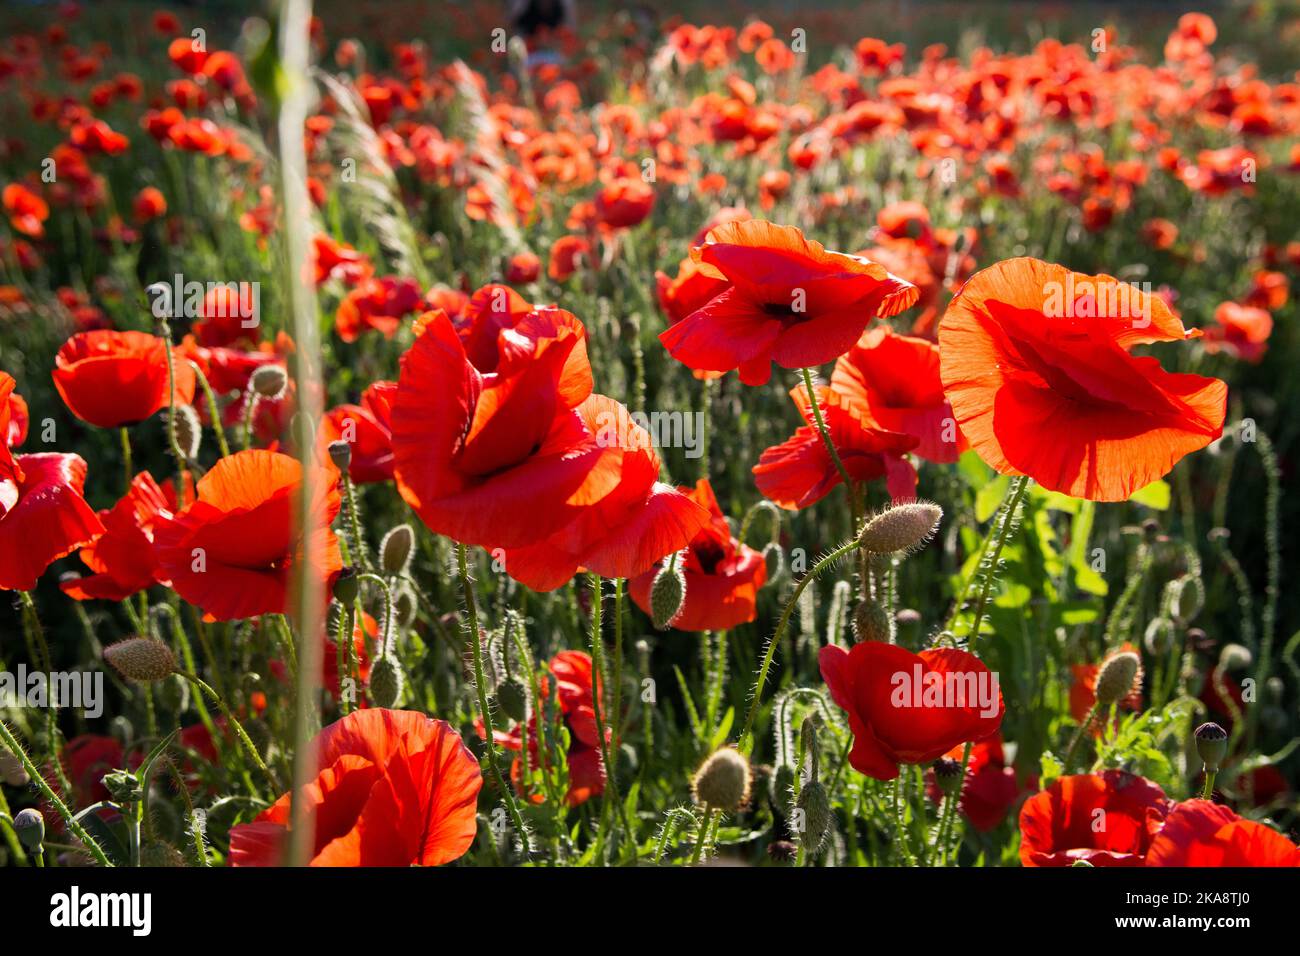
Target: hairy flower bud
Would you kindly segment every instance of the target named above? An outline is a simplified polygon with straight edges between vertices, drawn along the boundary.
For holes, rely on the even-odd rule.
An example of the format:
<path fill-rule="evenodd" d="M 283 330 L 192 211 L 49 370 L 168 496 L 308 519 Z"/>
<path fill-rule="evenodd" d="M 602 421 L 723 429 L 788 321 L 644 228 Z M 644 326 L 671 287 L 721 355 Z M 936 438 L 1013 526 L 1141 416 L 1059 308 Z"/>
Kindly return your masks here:
<path fill-rule="evenodd" d="M 1217 772 L 1226 754 L 1228 743 L 1228 735 L 1224 728 L 1213 722 L 1206 722 L 1197 727 L 1194 734 L 1197 752 L 1204 764 L 1207 771 Z"/>
<path fill-rule="evenodd" d="M 824 785 L 819 780 L 811 780 L 802 787 L 796 801 L 796 808 L 803 812 L 803 829 L 801 837 L 807 853 L 814 854 L 820 849 L 830 828 L 832 817 L 832 810 L 828 794 Z"/>
<path fill-rule="evenodd" d="M 185 866 L 184 858 L 181 852 L 175 847 L 165 842 L 156 840 L 143 843 L 140 852 L 140 866 L 154 868 L 179 868 Z"/>
<path fill-rule="evenodd" d="M 149 638 L 140 637 L 123 640 L 103 649 L 103 658 L 126 678 L 139 683 L 150 683 L 165 679 L 177 670 L 177 662 L 171 649 L 161 642 Z"/>
<path fill-rule="evenodd" d="M 399 524 L 387 532 L 381 541 L 379 550 L 381 567 L 386 574 L 401 575 L 406 572 L 414 546 L 414 532 L 410 524 Z"/>
<path fill-rule="evenodd" d="M 1238 672 L 1249 668 L 1254 660 L 1250 649 L 1240 644 L 1230 643 L 1223 646 L 1220 652 L 1219 666 L 1228 672 Z"/>
<path fill-rule="evenodd" d="M 868 598 L 859 602 L 854 611 L 853 618 L 853 631 L 857 642 L 876 641 L 888 642 L 891 634 L 889 616 L 877 603 Z"/>
<path fill-rule="evenodd" d="M 277 364 L 267 364 L 257 366 L 250 379 L 250 385 L 252 389 L 258 396 L 268 399 L 276 399 L 282 396 L 287 388 L 288 378 L 285 368 Z"/>
<path fill-rule="evenodd" d="M 175 432 L 178 446 L 183 456 L 187 459 L 193 459 L 197 456 L 200 449 L 202 434 L 202 426 L 196 411 L 191 405 L 177 405 L 175 409 Z"/>
<path fill-rule="evenodd" d="M 400 665 L 391 655 L 385 654 L 374 661 L 369 674 L 369 693 L 371 700 L 377 707 L 392 708 L 400 701 L 404 686 L 404 675 Z"/>
<path fill-rule="evenodd" d="M 868 521 L 859 538 L 859 544 L 863 549 L 876 554 L 890 554 L 900 552 L 912 552 L 923 546 L 935 532 L 943 516 L 943 510 L 935 503 L 924 501 L 916 501 L 890 507 Z"/>
<path fill-rule="evenodd" d="M 502 712 L 516 722 L 523 722 L 526 716 L 527 696 L 524 686 L 517 678 L 508 677 L 498 685 L 496 692 L 497 702 Z"/>
<path fill-rule="evenodd" d="M 0 782 L 15 787 L 25 786 L 29 779 L 25 768 L 19 758 L 6 749 L 0 747 Z"/>
<path fill-rule="evenodd" d="M 654 627 L 659 630 L 665 630 L 684 605 L 686 594 L 686 582 L 680 559 L 674 559 L 670 557 L 655 575 L 651 587 L 651 616 Z"/>
<path fill-rule="evenodd" d="M 701 766 L 694 777 L 692 788 L 697 802 L 710 809 L 733 812 L 746 803 L 750 797 L 751 773 L 747 759 L 733 748 L 727 747 L 714 752 Z"/>
<path fill-rule="evenodd" d="M 1097 704 L 1103 707 L 1107 707 L 1118 702 L 1140 687 L 1141 677 L 1141 663 L 1138 655 L 1131 651 L 1119 651 L 1108 656 L 1101 664 L 1096 681 L 1095 694 Z"/>
<path fill-rule="evenodd" d="M 333 587 L 334 597 L 344 606 L 350 605 L 358 598 L 360 586 L 358 568 L 350 566 L 344 566 L 336 577 Z"/>

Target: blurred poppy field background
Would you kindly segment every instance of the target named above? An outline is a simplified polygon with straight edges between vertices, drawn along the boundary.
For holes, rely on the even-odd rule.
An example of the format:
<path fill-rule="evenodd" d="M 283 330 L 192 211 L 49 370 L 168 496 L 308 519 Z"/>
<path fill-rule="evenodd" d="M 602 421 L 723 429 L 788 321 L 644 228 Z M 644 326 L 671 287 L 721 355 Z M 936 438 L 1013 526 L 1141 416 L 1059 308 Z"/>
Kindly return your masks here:
<path fill-rule="evenodd" d="M 579 2 L 561 23 L 513 20 L 501 3 L 287 2 L 279 4 L 18 3 L 0 12 L 0 591 L 0 820 L 0 856 L 8 866 L 637 866 L 1299 866 L 1300 597 L 1287 580 L 1295 556 L 1300 250 L 1300 9 L 1295 2 L 1101 4 L 881 3 L 635 5 Z"/>

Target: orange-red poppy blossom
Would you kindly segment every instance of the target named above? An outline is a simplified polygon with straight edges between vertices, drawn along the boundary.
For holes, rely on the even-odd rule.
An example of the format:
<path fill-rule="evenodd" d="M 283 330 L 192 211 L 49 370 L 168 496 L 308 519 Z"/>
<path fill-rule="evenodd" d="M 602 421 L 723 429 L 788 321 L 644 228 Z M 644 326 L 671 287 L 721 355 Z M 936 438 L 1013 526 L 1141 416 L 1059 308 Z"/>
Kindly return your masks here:
<path fill-rule="evenodd" d="M 681 561 L 681 568 L 686 581 L 686 594 L 682 607 L 670 623 L 676 629 L 687 631 L 725 630 L 755 620 L 757 595 L 767 579 L 766 561 L 761 553 L 734 538 L 708 480 L 702 478 L 691 488 L 679 488 L 709 513 L 709 521 L 690 542 Z M 654 578 L 664 559 L 646 572 L 628 581 L 628 591 L 633 601 L 647 614 L 651 614 L 651 590 Z"/>
<path fill-rule="evenodd" d="M 1300 848 L 1285 836 L 1262 823 L 1242 818 L 1228 808 L 1203 799 L 1192 799 L 1178 805 L 1168 814 L 1146 853 L 1145 862 L 1147 867 L 1300 867 Z"/>
<path fill-rule="evenodd" d="M 127 494 L 112 508 L 98 513 L 106 532 L 92 543 L 81 549 L 79 556 L 93 573 L 61 581 L 62 591 L 77 600 L 101 599 L 120 601 L 158 582 L 159 567 L 153 544 L 153 525 L 159 514 L 168 508 L 168 501 L 162 490 L 147 471 L 136 475 Z"/>
<path fill-rule="evenodd" d="M 302 481 L 302 467 L 296 459 L 273 451 L 245 450 L 221 459 L 196 483 L 196 498 L 177 514 L 161 513 L 154 524 L 154 538 L 161 574 L 182 598 L 204 610 L 208 620 L 234 620 L 287 611 L 289 581 L 293 566 L 304 558 L 304 535 L 295 526 L 294 499 Z M 313 474 L 312 537 L 309 543 L 317 557 L 317 570 L 328 587 L 342 566 L 338 542 L 329 526 L 341 508 L 336 476 L 323 468 Z"/>
<path fill-rule="evenodd" d="M 13 229 L 21 234 L 38 239 L 44 236 L 44 223 L 49 217 L 49 206 L 43 198 L 22 184 L 12 183 L 4 187 L 0 201 Z"/>
<path fill-rule="evenodd" d="M 881 781 L 898 777 L 901 764 L 929 763 L 961 743 L 977 741 L 998 732 L 1005 708 L 996 677 L 974 654 L 954 648 L 934 648 L 916 654 L 898 645 L 866 640 L 848 649 L 837 645 L 825 645 L 819 654 L 820 671 L 834 702 L 847 713 L 854 742 L 848 760 L 856 770 Z"/>
<path fill-rule="evenodd" d="M 105 329 L 79 333 L 68 339 L 56 355 L 52 381 L 68 408 L 78 418 L 95 426 L 109 428 L 142 422 L 171 404 L 173 381 L 175 405 L 187 405 L 193 402 L 196 380 L 193 370 L 176 349 L 172 349 L 169 374 L 169 353 L 164 339 L 146 333 Z"/>
<path fill-rule="evenodd" d="M 1021 864 L 1028 867 L 1070 866 L 1080 860 L 1095 866 L 1141 866 L 1170 806 L 1162 789 L 1150 780 L 1118 770 L 1108 770 L 1101 774 L 1068 775 L 1057 778 L 1047 788 L 1027 800 L 1020 813 L 1021 848 Z M 1105 821 L 1104 827 L 1095 825 L 1100 818 Z"/>
<path fill-rule="evenodd" d="M 479 764 L 450 724 L 415 712 L 373 708 L 356 711 L 324 729 L 313 743 L 320 773 L 301 795 L 308 801 L 313 835 L 311 865 L 323 867 L 441 865 L 459 858 L 471 847 L 477 831 L 476 806 L 482 780 Z M 282 866 L 291 824 L 291 794 L 285 794 L 252 822 L 231 827 L 229 860 L 232 866 Z"/>
<path fill-rule="evenodd" d="M 1218 379 L 1166 372 L 1155 357 L 1130 355 L 1132 347 L 1192 337 L 1162 299 L 1107 275 L 1087 276 L 1032 258 L 1018 258 L 1001 262 L 972 276 L 950 304 L 939 325 L 941 377 L 960 429 L 983 460 L 1001 474 L 1030 476 L 1048 490 L 1097 501 L 1120 501 L 1168 473 L 1182 457 L 1220 437 L 1226 412 L 1226 384 Z"/>
<path fill-rule="evenodd" d="M 755 219 L 718 225 L 691 254 L 706 275 L 732 282 L 731 287 L 658 336 L 672 356 L 694 370 L 725 372 L 737 368 L 744 384 L 763 385 L 770 379 L 772 362 L 787 369 L 823 364 L 840 356 L 854 344 L 872 318 L 892 316 L 916 303 L 918 293 L 915 286 L 889 273 L 884 267 L 862 257 L 827 250 L 819 243 L 806 239 L 798 228 Z"/>
<path fill-rule="evenodd" d="M 513 327 L 499 331 L 495 371 L 483 372 L 471 362 L 461 338 L 445 313 L 434 313 L 402 360 L 398 388 L 392 405 L 394 468 L 400 494 L 431 530 L 467 544 L 510 548 L 534 544 L 574 521 L 581 511 L 612 492 L 622 481 L 620 449 L 602 447 L 577 410 L 591 393 L 592 379 L 587 357 L 585 329 L 573 314 L 554 308 L 529 314 Z"/>
<path fill-rule="evenodd" d="M 848 475 L 856 482 L 885 478 L 888 492 L 895 501 L 916 496 L 917 473 L 905 455 L 920 443 L 916 436 L 889 430 L 875 421 L 865 405 L 831 387 L 819 386 L 814 389 L 826 428 Z M 789 392 L 805 423 L 785 442 L 765 449 L 752 469 L 758 489 L 772 502 L 789 511 L 806 508 L 823 498 L 843 480 L 819 432 L 805 387 L 797 386 Z"/>
<path fill-rule="evenodd" d="M 320 441 L 323 462 L 331 461 L 326 453 L 329 443 L 338 440 L 347 441 L 351 447 L 349 475 L 354 482 L 361 484 L 385 481 L 393 478 L 393 464 L 391 407 L 397 388 L 397 382 L 380 381 L 373 384 L 364 391 L 359 405 L 345 404 L 330 410 L 323 416 L 320 429 Z"/>

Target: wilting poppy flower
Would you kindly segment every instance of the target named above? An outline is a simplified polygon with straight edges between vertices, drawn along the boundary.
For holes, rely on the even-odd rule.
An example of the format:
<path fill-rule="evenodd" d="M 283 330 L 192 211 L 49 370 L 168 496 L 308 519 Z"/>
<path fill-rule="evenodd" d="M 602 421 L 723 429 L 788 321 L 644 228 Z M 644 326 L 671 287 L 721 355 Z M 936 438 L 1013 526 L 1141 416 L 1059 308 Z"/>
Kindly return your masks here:
<path fill-rule="evenodd" d="M 54 384 L 70 411 L 80 419 L 95 426 L 109 428 L 142 422 L 169 405 L 171 381 L 174 377 L 176 405 L 187 405 L 193 402 L 196 380 L 192 369 L 176 350 L 172 349 L 171 376 L 165 339 L 135 331 L 99 330 L 74 334 L 60 349 L 55 358 Z"/>
<path fill-rule="evenodd" d="M 38 239 L 44 235 L 44 222 L 49 218 L 49 206 L 39 195 L 21 184 L 13 183 L 5 186 L 0 198 L 5 212 L 13 229 L 21 234 Z"/>
<path fill-rule="evenodd" d="M 924 763 L 937 759 L 959 744 L 984 738 L 998 731 L 1005 708 L 996 678 L 976 656 L 954 648 L 933 648 L 916 655 L 901 646 L 867 640 L 848 649 L 833 644 L 822 648 L 819 657 L 821 674 L 835 703 L 847 712 L 854 739 L 848 760 L 855 769 L 878 780 L 897 778 L 901 763 Z"/>
<path fill-rule="evenodd" d="M 1146 865 L 1150 867 L 1300 867 L 1300 847 L 1278 832 L 1263 824 L 1242 818 L 1228 808 L 1203 799 L 1193 799 L 1177 805 L 1169 814 L 1153 840 L 1146 855 Z"/>
<path fill-rule="evenodd" d="M 1258 363 L 1264 356 L 1273 328 L 1273 318 L 1265 309 L 1225 301 L 1217 307 L 1214 314 L 1216 325 L 1205 330 L 1204 340 L 1207 351 L 1213 352 L 1222 350 L 1247 362 Z"/>
<path fill-rule="evenodd" d="M 1006 765 L 1003 742 L 999 733 L 974 743 L 972 748 L 960 799 L 959 810 L 975 830 L 985 833 L 995 829 L 1006 817 L 1009 810 L 1027 789 L 1037 790 L 1037 778 L 1031 778 L 1027 787 L 1018 783 L 1015 768 Z M 941 802 L 942 794 L 932 771 L 927 771 L 927 792 L 936 805 Z M 960 762 L 964 755 L 964 744 L 950 750 L 944 757 Z"/>
<path fill-rule="evenodd" d="M 1029 867 L 1068 866 L 1081 859 L 1095 866 L 1141 866 L 1154 837 L 1169 810 L 1169 802 L 1161 788 L 1147 779 L 1118 770 L 1108 770 L 1101 774 L 1059 776 L 1047 789 L 1034 795 L 1023 805 L 1020 816 L 1021 843 L 1020 854 L 1022 865 Z"/>
<path fill-rule="evenodd" d="M 1183 340 L 1191 335 L 1162 299 L 1108 276 L 1086 276 L 1040 260 L 1020 258 L 1001 262 L 972 276 L 949 306 L 939 325 L 941 376 L 960 429 L 983 460 L 1002 474 L 1027 474 L 1047 489 L 1093 500 L 1120 501 L 1169 472 L 1179 459 L 1220 437 L 1226 410 L 1226 384 L 1214 378 L 1164 372 L 1155 358 L 1131 356 L 1128 349 L 1141 344 Z"/>
<path fill-rule="evenodd" d="M 671 486 L 658 482 L 661 461 L 651 446 L 650 435 L 634 421 L 624 406 L 604 396 L 590 395 L 576 411 L 584 428 L 608 454 L 603 468 L 618 467 L 618 483 L 607 494 L 580 511 L 571 522 L 539 543 L 505 551 L 505 572 L 534 590 L 549 591 L 563 584 L 582 568 L 607 578 L 632 578 L 648 570 L 657 560 L 686 546 L 710 519 L 704 508 Z"/>
<path fill-rule="evenodd" d="M 919 438 L 886 429 L 875 422 L 862 404 L 832 388 L 818 387 L 815 391 L 828 432 L 846 470 L 855 481 L 868 481 L 884 477 L 889 494 L 896 500 L 915 496 L 917 475 L 905 454 L 917 446 Z M 765 449 L 752 469 L 759 490 L 780 507 L 791 510 L 806 508 L 821 499 L 843 480 L 816 427 L 811 403 L 803 386 L 797 386 L 789 392 L 806 424 L 796 429 L 791 438 L 781 444 Z"/>
<path fill-rule="evenodd" d="M 102 599 L 120 601 L 158 582 L 158 564 L 153 545 L 153 525 L 159 514 L 168 508 L 167 498 L 149 473 L 141 471 L 133 480 L 129 492 L 111 509 L 99 512 L 106 533 L 80 551 L 81 560 L 95 573 L 61 582 L 62 590 L 76 600 Z"/>
<path fill-rule="evenodd" d="M 750 385 L 763 385 L 770 379 L 772 362 L 788 369 L 819 365 L 838 357 L 852 346 L 872 318 L 893 316 L 916 302 L 917 288 L 865 258 L 825 250 L 820 244 L 806 239 L 799 229 L 756 219 L 719 225 L 690 253 L 705 274 L 733 284 L 690 316 L 661 333 L 660 339 L 673 357 L 693 369 L 723 372 L 739 368 L 741 380 Z"/>
<path fill-rule="evenodd" d="M 830 388 L 866 411 L 869 418 L 888 430 L 914 436 L 919 442 L 912 452 L 920 457 L 936 463 L 953 463 L 967 447 L 943 391 L 938 347 L 924 339 L 894 334 L 887 326 L 868 330 L 857 343 L 836 362 Z"/>
<path fill-rule="evenodd" d="M 382 381 L 373 384 L 363 392 L 360 405 L 345 404 L 330 410 L 323 417 L 320 430 L 320 441 L 323 453 L 334 440 L 346 440 L 351 446 L 351 460 L 348 473 L 353 481 L 360 484 L 390 480 L 393 476 L 391 405 L 397 389 L 397 383 Z M 326 453 L 321 460 L 331 461 Z"/>
<path fill-rule="evenodd" d="M 681 609 L 671 622 L 673 627 L 687 631 L 726 630 L 755 619 L 757 594 L 767 580 L 766 563 L 761 553 L 734 538 L 707 479 L 701 478 L 693 488 L 679 489 L 708 511 L 709 521 L 690 542 L 681 565 L 686 582 L 686 597 Z M 628 581 L 628 591 L 633 601 L 647 614 L 651 613 L 650 594 L 654 576 L 662 565 L 661 559 L 648 571 Z"/>
<path fill-rule="evenodd" d="M 272 451 L 246 450 L 221 459 L 196 483 L 196 499 L 175 515 L 161 514 L 155 522 L 154 537 L 161 572 L 181 597 L 204 610 L 209 620 L 231 620 L 287 611 L 289 578 L 294 564 L 303 558 L 303 534 L 295 527 L 293 499 L 301 482 L 302 470 L 298 460 Z M 327 586 L 342 566 L 337 539 L 329 526 L 341 508 L 336 478 L 323 469 L 313 479 L 312 530 L 320 573 Z"/>
<path fill-rule="evenodd" d="M 593 703 L 593 668 L 590 655 L 581 651 L 561 651 L 549 661 L 550 675 L 542 675 L 539 681 L 543 702 L 551 697 L 551 676 L 555 680 L 557 703 L 571 741 L 566 757 L 569 780 L 566 804 L 576 806 L 604 792 L 605 775 L 601 757 L 597 723 Z M 513 751 L 522 751 L 525 725 L 518 724 L 508 731 L 498 730 L 493 737 L 498 745 Z M 539 767 L 537 724 L 544 709 L 539 706 L 531 713 L 528 731 L 529 767 Z M 515 758 L 511 770 L 511 778 L 520 794 L 528 796 L 523 774 L 523 759 Z M 529 798 L 538 804 L 544 800 L 543 794 L 535 793 Z M 482 737 L 485 729 L 479 720 L 478 731 Z"/>
<path fill-rule="evenodd" d="M 609 494 L 621 481 L 621 452 L 601 447 L 576 410 L 591 392 L 592 380 L 587 358 L 585 329 L 571 313 L 549 308 L 529 315 L 512 328 L 500 331 L 496 370 L 485 373 L 470 362 L 460 336 L 445 313 L 436 313 L 401 360 L 401 374 L 392 409 L 394 465 L 399 491 L 430 529 L 464 543 L 514 548 L 538 542 L 574 520 L 582 509 Z"/>
<path fill-rule="evenodd" d="M 460 858 L 472 844 L 477 830 L 476 805 L 483 778 L 478 763 L 449 723 L 414 712 L 372 708 L 355 712 L 324 729 L 313 743 L 320 773 L 301 795 L 308 803 L 314 833 L 311 866 L 437 866 Z M 291 823 L 291 794 L 285 794 L 251 823 L 236 825 L 230 831 L 230 863 L 234 866 L 280 866 Z"/>

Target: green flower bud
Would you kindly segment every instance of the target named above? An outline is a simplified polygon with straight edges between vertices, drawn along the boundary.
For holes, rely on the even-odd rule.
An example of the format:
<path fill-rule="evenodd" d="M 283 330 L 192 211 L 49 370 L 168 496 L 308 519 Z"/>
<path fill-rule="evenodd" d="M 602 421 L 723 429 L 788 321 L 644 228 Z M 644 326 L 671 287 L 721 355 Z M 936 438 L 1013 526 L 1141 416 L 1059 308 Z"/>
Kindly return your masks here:
<path fill-rule="evenodd" d="M 177 671 L 177 663 L 170 648 L 161 642 L 148 638 L 127 638 L 103 649 L 103 658 L 126 678 L 139 683 L 150 683 L 162 680 Z"/>
<path fill-rule="evenodd" d="M 728 812 L 734 812 L 746 803 L 750 797 L 751 773 L 748 760 L 735 749 L 728 747 L 714 752 L 701 766 L 695 775 L 692 788 L 696 801 L 708 808 Z"/>
<path fill-rule="evenodd" d="M 1095 690 L 1096 703 L 1104 708 L 1117 703 L 1141 686 L 1142 669 L 1139 656 L 1131 651 L 1121 651 L 1109 655 L 1102 663 L 1098 673 Z"/>
<path fill-rule="evenodd" d="M 187 459 L 191 460 L 197 457 L 200 448 L 202 436 L 202 426 L 196 411 L 191 405 L 177 405 L 175 409 L 175 431 L 177 442 L 183 456 Z"/>
<path fill-rule="evenodd" d="M 173 846 L 165 842 L 156 840 L 146 842 L 141 846 L 140 855 L 140 866 L 155 868 L 179 868 L 185 866 L 184 858 L 181 852 Z"/>
<path fill-rule="evenodd" d="M 943 510 L 936 504 L 924 500 L 892 506 L 868 521 L 859 538 L 859 544 L 863 549 L 876 554 L 909 553 L 922 547 L 935 532 L 943 516 Z"/>
<path fill-rule="evenodd" d="M 829 830 L 833 814 L 828 794 L 824 785 L 819 780 L 811 780 L 803 786 L 796 801 L 796 808 L 803 812 L 803 831 L 800 835 L 808 854 L 814 854 L 820 849 Z"/>
<path fill-rule="evenodd" d="M 502 712 L 516 722 L 522 722 L 526 719 L 527 701 L 527 695 L 524 685 L 517 679 L 509 676 L 498 685 L 496 693 L 497 702 Z"/>
<path fill-rule="evenodd" d="M 653 579 L 651 587 L 651 616 L 654 627 L 659 630 L 665 630 L 683 607 L 686 596 L 686 583 L 681 560 L 670 557 L 664 563 Z"/>
<path fill-rule="evenodd" d="M 343 605 L 351 605 L 358 597 L 360 588 L 359 573 L 357 567 L 345 566 L 336 577 L 333 588 L 334 597 Z"/>
<path fill-rule="evenodd" d="M 385 654 L 377 659 L 371 667 L 369 678 L 369 696 L 376 707 L 391 708 L 396 706 L 402 695 L 404 684 L 404 676 L 400 664 L 390 655 Z"/>
<path fill-rule="evenodd" d="M 889 617 L 885 610 L 872 600 L 866 599 L 859 602 L 854 611 L 853 620 L 853 631 L 857 642 L 874 641 L 888 642 L 891 634 Z"/>
<path fill-rule="evenodd" d="M 390 530 L 382 539 L 379 550 L 381 567 L 385 573 L 393 575 L 402 575 L 406 573 L 414 545 L 414 533 L 410 524 L 399 524 Z"/>

